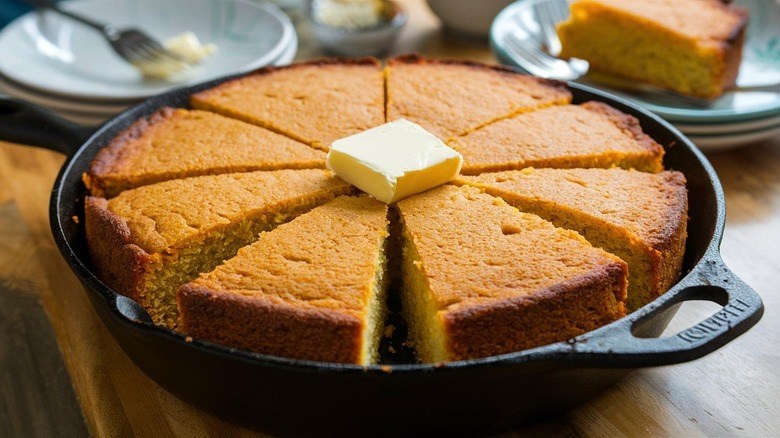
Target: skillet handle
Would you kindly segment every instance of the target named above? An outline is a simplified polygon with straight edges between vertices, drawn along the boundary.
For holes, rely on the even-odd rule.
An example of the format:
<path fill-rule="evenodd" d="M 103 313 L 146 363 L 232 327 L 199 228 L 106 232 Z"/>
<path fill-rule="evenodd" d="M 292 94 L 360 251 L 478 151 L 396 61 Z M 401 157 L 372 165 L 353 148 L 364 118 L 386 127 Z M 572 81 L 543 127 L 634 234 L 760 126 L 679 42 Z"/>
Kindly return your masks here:
<path fill-rule="evenodd" d="M 85 127 L 71 122 L 51 111 L 29 103 L 14 99 L 0 98 L 0 140 L 45 148 L 70 156 L 74 154 L 79 148 L 95 131 L 95 127 Z"/>
<path fill-rule="evenodd" d="M 711 250 L 683 280 L 656 301 L 615 323 L 571 341 L 565 348 L 568 352 L 559 351 L 570 361 L 586 366 L 633 368 L 637 367 L 666 365 L 686 362 L 697 359 L 718 349 L 745 332 L 759 321 L 763 313 L 763 303 L 756 292 L 728 269 L 716 251 Z M 657 318 L 669 317 L 667 311 L 676 311 L 677 305 L 690 300 L 703 300 L 715 302 L 723 307 L 708 318 L 674 335 L 666 337 L 641 337 L 650 328 L 659 326 Z"/>

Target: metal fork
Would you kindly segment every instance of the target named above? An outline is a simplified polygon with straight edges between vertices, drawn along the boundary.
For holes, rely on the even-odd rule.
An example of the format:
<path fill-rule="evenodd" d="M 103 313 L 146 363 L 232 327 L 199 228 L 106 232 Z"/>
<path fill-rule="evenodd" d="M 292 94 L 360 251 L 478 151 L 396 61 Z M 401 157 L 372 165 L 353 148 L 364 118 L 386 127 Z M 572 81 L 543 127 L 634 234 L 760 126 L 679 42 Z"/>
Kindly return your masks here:
<path fill-rule="evenodd" d="M 562 59 L 557 58 L 546 53 L 539 47 L 539 42 L 534 40 L 522 39 L 513 32 L 505 34 L 504 41 L 507 53 L 521 68 L 534 75 L 549 79 L 555 79 L 568 81 L 578 79 L 587 73 L 589 68 L 588 62 L 584 60 L 573 58 L 567 61 Z"/>
<path fill-rule="evenodd" d="M 109 24 L 99 22 L 61 8 L 58 4 L 42 0 L 31 0 L 31 4 L 42 9 L 50 10 L 86 25 L 100 32 L 119 56 L 140 69 L 146 71 L 145 67 L 161 64 L 161 67 L 169 69 L 171 73 L 186 69 L 196 63 L 167 49 L 163 45 L 139 29 L 119 29 Z"/>

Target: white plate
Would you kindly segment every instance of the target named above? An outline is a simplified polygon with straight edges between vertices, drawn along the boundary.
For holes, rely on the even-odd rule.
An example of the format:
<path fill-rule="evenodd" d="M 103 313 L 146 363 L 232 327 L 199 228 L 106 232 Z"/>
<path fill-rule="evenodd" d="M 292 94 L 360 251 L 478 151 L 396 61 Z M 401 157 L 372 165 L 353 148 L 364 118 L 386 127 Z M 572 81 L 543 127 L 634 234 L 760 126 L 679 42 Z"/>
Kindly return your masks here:
<path fill-rule="evenodd" d="M 37 91 L 12 82 L 0 75 L 0 96 L 5 95 L 23 100 L 50 109 L 68 120 L 82 125 L 95 126 L 100 125 L 118 113 L 140 101 L 136 100 L 122 104 L 103 104 L 75 99 L 64 99 Z M 291 42 L 281 55 L 270 64 L 277 66 L 286 65 L 293 61 L 296 55 L 298 43 L 297 36 L 293 35 Z"/>
<path fill-rule="evenodd" d="M 634 95 L 615 89 L 604 86 L 597 86 L 633 102 L 671 121 L 687 123 L 728 123 L 780 115 L 780 85 L 767 91 L 730 91 L 706 108 L 692 106 L 658 95 Z M 738 82 L 742 86 L 755 85 L 780 82 L 780 8 L 780 0 L 736 0 L 733 2 L 749 9 L 750 17 Z M 540 31 L 535 4 L 546 0 L 519 0 L 503 10 L 495 19 L 491 29 L 491 45 L 498 59 L 505 64 L 517 66 L 507 54 L 503 41 L 507 33 L 516 31 L 522 25 L 522 34 L 528 44 L 541 44 Z"/>
<path fill-rule="evenodd" d="M 116 103 L 109 101 L 102 103 L 70 98 L 64 98 L 54 95 L 43 93 L 16 83 L 5 77 L 0 74 L 0 91 L 1 91 L 13 97 L 57 111 L 59 110 L 99 114 L 115 114 L 137 102 L 137 100 L 127 101 Z"/>
<path fill-rule="evenodd" d="M 202 42 L 215 43 L 220 50 L 201 64 L 186 81 L 178 82 L 144 79 L 136 69 L 119 58 L 98 33 L 69 19 L 48 12 L 41 16 L 34 12 L 24 15 L 7 26 L 0 33 L 0 73 L 19 84 L 53 95 L 97 100 L 142 99 L 174 88 L 223 76 L 248 71 L 268 65 L 279 58 L 289 47 L 296 33 L 289 19 L 278 7 L 271 4 L 238 0 L 74 0 L 61 3 L 64 8 L 119 27 L 140 27 L 161 41 L 187 31 L 194 32 Z"/>
<path fill-rule="evenodd" d="M 728 134 L 708 136 L 704 135 L 696 136 L 689 136 L 689 139 L 701 149 L 707 153 L 725 150 L 748 145 L 763 140 L 780 135 L 780 125 L 776 125 L 765 129 Z"/>
<path fill-rule="evenodd" d="M 698 134 L 711 135 L 730 134 L 754 130 L 758 130 L 780 125 L 780 116 L 772 116 L 753 120 L 728 123 L 712 124 L 697 124 L 673 123 L 682 133 L 693 135 Z"/>

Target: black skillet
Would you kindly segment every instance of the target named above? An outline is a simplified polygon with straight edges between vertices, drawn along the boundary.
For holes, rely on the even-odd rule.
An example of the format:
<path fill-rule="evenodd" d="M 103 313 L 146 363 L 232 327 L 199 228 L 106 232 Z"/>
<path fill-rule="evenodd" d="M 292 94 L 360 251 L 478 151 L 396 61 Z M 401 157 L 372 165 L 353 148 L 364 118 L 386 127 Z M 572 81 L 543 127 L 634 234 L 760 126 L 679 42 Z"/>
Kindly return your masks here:
<path fill-rule="evenodd" d="M 701 152 L 673 127 L 648 111 L 601 91 L 574 83 L 569 84 L 576 103 L 594 100 L 605 102 L 639 119 L 643 130 L 666 148 L 665 167 L 684 172 L 688 182 L 690 210 L 689 234 L 684 264 L 684 277 L 667 293 L 627 317 L 571 340 L 515 353 L 441 365 L 403 364 L 367 367 L 302 361 L 257 354 L 186 338 L 181 334 L 152 325 L 146 313 L 134 302 L 110 290 L 93 274 L 86 249 L 83 222 L 74 223 L 73 216 L 81 217 L 85 188 L 80 178 L 97 152 L 125 127 L 163 106 L 188 107 L 188 96 L 230 78 L 225 78 L 155 96 L 121 113 L 93 133 L 26 104 L 7 100 L 0 101 L 0 139 L 54 149 L 69 155 L 54 185 L 50 205 L 51 230 L 61 253 L 83 285 L 98 315 L 129 357 L 158 384 L 185 401 L 225 419 L 265 432 L 296 435 L 379 434 L 477 433 L 503 430 L 571 407 L 608 388 L 633 369 L 680 363 L 700 358 L 731 341 L 754 325 L 764 313 L 759 295 L 724 266 L 719 251 L 725 220 L 724 195 L 716 174 Z M 682 302 L 705 299 L 724 306 L 716 314 L 675 335 L 659 338 Z"/>

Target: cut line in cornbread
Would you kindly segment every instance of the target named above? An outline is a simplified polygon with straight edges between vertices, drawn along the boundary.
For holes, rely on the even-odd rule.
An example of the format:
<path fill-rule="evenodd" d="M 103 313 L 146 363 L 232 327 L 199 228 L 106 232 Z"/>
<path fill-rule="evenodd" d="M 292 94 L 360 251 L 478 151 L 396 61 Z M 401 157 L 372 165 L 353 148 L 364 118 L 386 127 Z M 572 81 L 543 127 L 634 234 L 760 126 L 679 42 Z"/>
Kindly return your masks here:
<path fill-rule="evenodd" d="M 492 122 L 515 114 L 553 105 L 568 104 L 571 100 L 571 94 L 564 83 L 520 74 L 507 68 L 466 61 L 446 60 L 428 60 L 413 54 L 389 59 L 386 68 L 387 95 L 386 110 L 388 121 L 404 118 L 418 124 L 445 142 L 452 137 L 464 134 Z"/>
<path fill-rule="evenodd" d="M 632 311 L 652 301 L 671 287 L 677 280 L 681 271 L 687 233 L 687 193 L 684 176 L 680 172 L 666 171 L 654 174 L 616 168 L 608 169 L 530 169 L 484 174 L 477 176 L 460 176 L 455 183 L 473 185 L 492 195 L 500 197 L 520 210 L 538 215 L 559 227 L 577 231 L 592 244 L 620 257 L 628 264 L 629 274 L 627 309 Z"/>
<path fill-rule="evenodd" d="M 388 280 L 385 244 L 388 234 L 387 205 L 366 196 L 356 197 L 340 197 L 312 210 L 269 232 L 262 233 L 256 242 L 238 251 L 237 255 L 212 271 L 181 287 L 178 296 L 183 330 L 191 336 L 256 352 L 286 357 L 318 361 L 368 365 L 378 361 L 379 343 L 384 329 L 385 295 Z"/>
<path fill-rule="evenodd" d="M 507 353 L 569 339 L 624 316 L 627 268 L 622 260 L 592 246 L 576 232 L 561 229 L 534 215 L 520 212 L 500 199 L 486 194 L 475 188 L 446 185 L 396 203 L 403 228 L 402 293 L 403 311 L 415 346 L 423 363 L 467 359 Z"/>
<path fill-rule="evenodd" d="M 578 105 L 564 105 L 550 107 L 500 120 L 452 140 L 447 144 L 464 156 L 462 174 L 470 174 L 521 169 L 527 167 L 549 167 L 560 168 L 593 167 L 607 168 L 615 166 L 657 172 L 663 169 L 664 148 L 643 132 L 639 123 L 636 119 L 603 103 L 594 101 Z"/>
<path fill-rule="evenodd" d="M 325 151 L 334 140 L 374 127 L 385 122 L 385 108 L 384 75 L 378 60 L 373 58 L 344 59 L 334 58 L 314 60 L 282 67 L 266 67 L 246 76 L 226 82 L 213 88 L 194 94 L 191 98 L 191 105 L 196 108 L 209 110 L 264 127 Z"/>
<path fill-rule="evenodd" d="M 179 109 L 167 107 L 159 110 L 147 118 L 141 118 L 114 138 L 111 143 L 98 153 L 84 179 L 93 196 L 112 197 L 124 190 L 168 180 L 195 176 L 266 170 L 313 168 L 324 168 L 324 153 L 309 146 L 263 128 L 206 111 Z"/>
<path fill-rule="evenodd" d="M 234 255 L 239 248 L 254 241 L 259 232 L 271 229 L 337 196 L 353 192 L 353 188 L 324 170 L 310 169 L 243 173 L 186 178 L 163 182 L 125 191 L 110 200 L 88 196 L 85 203 L 86 234 L 90 244 L 91 258 L 98 276 L 112 289 L 135 300 L 146 309 L 156 324 L 176 328 L 178 313 L 175 300 L 176 289 L 202 272 L 210 271 L 225 259 Z"/>

